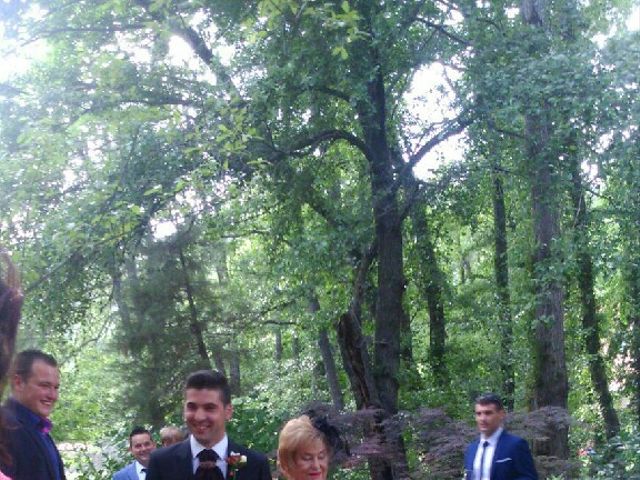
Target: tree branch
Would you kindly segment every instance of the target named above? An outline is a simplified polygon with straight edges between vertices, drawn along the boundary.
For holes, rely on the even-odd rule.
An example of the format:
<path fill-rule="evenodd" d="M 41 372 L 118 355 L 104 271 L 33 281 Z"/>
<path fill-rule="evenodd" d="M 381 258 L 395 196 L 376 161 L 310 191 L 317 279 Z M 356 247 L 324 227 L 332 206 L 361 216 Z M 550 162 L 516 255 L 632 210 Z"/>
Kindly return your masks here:
<path fill-rule="evenodd" d="M 304 149 L 316 146 L 325 141 L 340 140 L 345 140 L 362 152 L 369 162 L 372 158 L 372 154 L 369 148 L 364 142 L 354 135 L 344 130 L 326 130 L 318 133 L 310 137 L 299 140 L 293 144 L 287 151 L 278 150 L 271 146 L 277 152 L 270 161 L 275 162 L 287 156 L 293 155 Z"/>
<path fill-rule="evenodd" d="M 443 24 L 437 24 L 426 19 L 421 17 L 417 17 L 416 20 L 421 23 L 429 27 L 434 29 L 445 36 L 465 46 L 471 46 L 470 42 L 467 41 L 448 31 L 444 28 Z"/>

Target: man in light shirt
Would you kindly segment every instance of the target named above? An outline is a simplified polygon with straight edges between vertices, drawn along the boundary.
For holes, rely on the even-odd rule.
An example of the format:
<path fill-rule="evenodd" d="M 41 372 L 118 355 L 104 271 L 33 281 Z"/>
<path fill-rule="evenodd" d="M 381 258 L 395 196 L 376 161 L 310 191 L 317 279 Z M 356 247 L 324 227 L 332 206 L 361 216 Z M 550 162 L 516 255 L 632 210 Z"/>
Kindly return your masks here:
<path fill-rule="evenodd" d="M 480 437 L 469 445 L 466 451 L 464 460 L 465 480 L 539 480 L 527 441 L 504 431 L 503 424 L 506 414 L 500 397 L 492 393 L 486 393 L 477 398 L 475 402 L 475 416 L 477 425 L 480 432 Z"/>
<path fill-rule="evenodd" d="M 129 436 L 129 451 L 136 460 L 119 471 L 113 476 L 113 480 L 146 480 L 146 471 L 149 463 L 151 452 L 155 450 L 156 445 L 152 438 L 151 433 L 146 429 L 142 427 L 134 427 Z"/>

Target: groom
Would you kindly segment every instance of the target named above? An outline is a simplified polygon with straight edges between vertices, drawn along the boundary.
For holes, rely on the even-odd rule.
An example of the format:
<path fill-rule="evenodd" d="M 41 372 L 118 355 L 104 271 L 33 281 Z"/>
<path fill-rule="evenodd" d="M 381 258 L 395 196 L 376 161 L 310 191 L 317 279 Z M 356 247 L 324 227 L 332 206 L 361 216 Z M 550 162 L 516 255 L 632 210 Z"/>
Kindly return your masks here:
<path fill-rule="evenodd" d="M 184 390 L 184 420 L 190 432 L 189 437 L 182 442 L 153 452 L 149 464 L 146 480 L 222 480 L 226 479 L 241 480 L 271 480 L 269 465 L 266 457 L 233 442 L 226 434 L 226 422 L 231 418 L 233 410 L 229 386 L 226 377 L 218 372 L 209 370 L 201 370 L 188 375 Z"/>

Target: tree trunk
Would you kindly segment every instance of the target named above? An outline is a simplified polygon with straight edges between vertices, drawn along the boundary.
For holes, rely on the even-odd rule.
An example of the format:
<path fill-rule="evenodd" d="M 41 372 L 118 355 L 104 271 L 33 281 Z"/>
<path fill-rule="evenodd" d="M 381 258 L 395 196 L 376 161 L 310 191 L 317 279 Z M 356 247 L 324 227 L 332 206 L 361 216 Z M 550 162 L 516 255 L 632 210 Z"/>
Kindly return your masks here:
<path fill-rule="evenodd" d="M 438 265 L 434 248 L 426 218 L 426 214 L 421 201 L 412 209 L 411 218 L 416 243 L 417 259 L 421 271 L 420 286 L 423 296 L 427 302 L 429 318 L 429 338 L 430 352 L 429 359 L 436 383 L 440 388 L 447 387 L 447 379 L 445 355 L 446 337 L 446 324 L 443 301 L 443 287 L 444 277 Z"/>
<path fill-rule="evenodd" d="M 502 180 L 496 168 L 493 173 L 493 202 L 494 224 L 494 268 L 496 287 L 498 318 L 498 326 L 500 342 L 500 365 L 503 393 L 507 410 L 512 411 L 514 407 L 515 378 L 513 362 L 513 330 L 510 299 L 506 219 L 506 213 Z"/>
<path fill-rule="evenodd" d="M 637 250 L 630 255 L 636 263 L 635 264 L 629 263 L 627 278 L 628 289 L 630 296 L 631 310 L 628 321 L 631 338 L 629 350 L 630 356 L 630 372 L 629 374 L 632 394 L 631 407 L 636 419 L 636 425 L 640 425 L 640 272 L 638 267 L 640 260 Z"/>
<path fill-rule="evenodd" d="M 594 284 L 593 260 L 589 248 L 590 219 L 587 210 L 581 174 L 580 160 L 577 153 L 578 149 L 577 130 L 572 127 L 566 137 L 565 146 L 565 151 L 568 158 L 572 177 L 571 195 L 574 212 L 574 241 L 576 257 L 578 284 L 580 295 L 583 336 L 588 357 L 589 369 L 592 384 L 598 398 L 599 407 L 604 421 L 605 431 L 608 440 L 620 434 L 620 422 L 613 405 L 613 400 L 609 387 L 605 361 L 601 353 L 600 325 L 598 320 Z M 563 39 L 572 46 L 576 41 L 579 16 L 575 0 L 565 2 L 563 17 Z M 567 112 L 565 116 L 568 125 L 571 112 Z"/>
<path fill-rule="evenodd" d="M 533 101 L 526 107 L 525 116 L 526 160 L 529 166 L 531 189 L 532 213 L 535 242 L 534 267 L 534 284 L 536 300 L 534 336 L 534 402 L 536 407 L 553 406 L 567 409 L 568 383 L 565 356 L 563 304 L 564 293 L 559 272 L 561 263 L 555 250 L 560 239 L 555 176 L 553 169 L 557 159 L 550 142 L 552 126 L 549 116 L 549 106 L 537 95 L 532 95 Z M 522 17 L 527 24 L 538 29 L 542 28 L 545 11 L 543 0 L 523 0 L 521 6 Z M 561 458 L 568 458 L 568 430 L 560 427 L 548 445 L 550 452 Z M 538 45 L 530 47 L 536 49 L 532 54 L 541 55 Z"/>
<path fill-rule="evenodd" d="M 636 425 L 640 425 L 640 212 L 639 208 L 640 202 L 640 170 L 637 165 L 637 161 L 629 160 L 626 166 L 627 170 L 624 175 L 622 188 L 626 189 L 627 197 L 624 204 L 631 213 L 622 220 L 621 235 L 624 240 L 625 252 L 624 272 L 626 291 L 626 297 L 628 302 L 627 327 L 630 335 L 629 346 L 629 382 L 631 386 L 631 408 L 636 420 Z M 640 146 L 640 139 L 636 134 L 635 145 Z M 636 160 L 640 152 L 636 151 Z"/>
<path fill-rule="evenodd" d="M 344 404 L 342 390 L 340 386 L 334 356 L 331 347 L 327 330 L 323 327 L 319 332 L 318 344 L 325 367 L 325 371 L 330 392 L 333 404 L 336 410 L 340 411 L 344 409 Z"/>
<path fill-rule="evenodd" d="M 572 188 L 571 195 L 573 203 L 575 223 L 574 232 L 574 238 L 582 315 L 582 324 L 585 346 L 588 357 L 590 375 L 593 386 L 598 398 L 600 410 L 604 421 L 606 436 L 610 439 L 620 434 L 620 423 L 613 405 L 613 400 L 609 388 L 605 362 L 601 353 L 600 326 L 598 320 L 594 287 L 593 261 L 589 249 L 589 218 L 587 212 L 580 171 L 580 165 L 576 153 L 569 153 L 572 171 Z M 573 134 L 569 144 L 574 147 L 576 143 Z M 576 148 L 567 150 L 574 152 Z"/>
<path fill-rule="evenodd" d="M 369 355 L 367 343 L 361 328 L 361 313 L 367 275 L 372 262 L 375 257 L 377 249 L 375 243 L 360 258 L 353 285 L 352 297 L 348 311 L 341 315 L 336 325 L 337 337 L 344 368 L 347 373 L 358 411 L 368 408 L 380 408 L 380 402 L 372 371 L 372 366 Z"/>
<path fill-rule="evenodd" d="M 350 311 L 341 316 L 337 325 L 337 331 L 341 355 L 351 386 L 358 410 L 374 407 L 379 407 L 380 403 L 371 368 L 371 364 L 365 340 L 361 329 L 359 317 L 357 317 Z"/>
<path fill-rule="evenodd" d="M 402 220 L 399 210 L 394 181 L 393 155 L 387 140 L 386 97 L 384 77 L 375 41 L 376 33 L 372 24 L 377 12 L 377 4 L 368 0 L 361 0 L 357 5 L 362 17 L 362 29 L 370 35 L 366 42 L 354 42 L 353 52 L 354 72 L 358 73 L 366 93 L 358 97 L 355 103 L 368 154 L 367 158 L 369 165 L 377 251 L 377 291 L 375 317 L 374 352 L 374 364 L 373 373 L 381 405 L 388 416 L 398 412 L 399 374 L 402 336 L 410 343 L 409 319 L 404 310 L 402 302 L 405 286 L 403 255 Z M 373 480 L 389 480 L 394 478 L 395 471 L 408 471 L 406 457 L 400 432 L 385 432 L 384 442 L 397 448 L 398 458 L 393 463 L 380 459 L 383 468 L 375 468 Z"/>
<path fill-rule="evenodd" d="M 274 334 L 275 334 L 275 340 L 274 357 L 275 361 L 279 363 L 282 359 L 283 352 L 282 337 L 282 333 L 280 328 L 276 327 Z"/>
<path fill-rule="evenodd" d="M 324 369 L 333 405 L 339 411 L 344 410 L 344 405 L 343 396 L 338 377 L 336 364 L 331 345 L 328 333 L 326 328 L 320 327 L 318 335 L 318 345 L 324 365 Z M 320 310 L 320 306 L 317 296 L 313 294 L 309 303 L 309 309 L 310 313 L 315 314 Z"/>
<path fill-rule="evenodd" d="M 375 317 L 374 364 L 374 375 L 383 408 L 391 413 L 396 413 L 399 387 L 398 373 L 400 364 L 400 348 L 402 327 L 408 322 L 402 303 L 405 286 L 403 262 L 403 242 L 401 228 L 401 220 L 394 191 L 394 174 L 385 129 L 385 94 L 383 78 L 379 68 L 377 68 L 374 78 L 367 83 L 368 99 L 359 105 L 359 116 L 362 129 L 370 152 L 371 182 L 376 239 L 377 247 L 378 284 Z"/>
<path fill-rule="evenodd" d="M 190 312 L 189 323 L 190 329 L 195 339 L 198 354 L 201 360 L 201 364 L 203 368 L 211 368 L 211 363 L 207 349 L 204 340 L 202 328 L 201 324 L 198 318 L 198 314 L 195 302 L 185 257 L 181 246 L 178 246 L 178 252 L 183 278 L 184 285 Z M 219 371 L 224 374 L 224 365 L 222 369 L 219 369 L 220 365 L 217 365 Z"/>

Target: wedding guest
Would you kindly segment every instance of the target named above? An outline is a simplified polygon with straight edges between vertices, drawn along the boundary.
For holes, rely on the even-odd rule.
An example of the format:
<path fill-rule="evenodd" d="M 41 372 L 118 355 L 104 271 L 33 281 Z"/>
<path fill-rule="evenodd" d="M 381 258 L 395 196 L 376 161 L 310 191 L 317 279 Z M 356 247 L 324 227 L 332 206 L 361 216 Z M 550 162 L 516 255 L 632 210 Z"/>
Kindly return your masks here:
<path fill-rule="evenodd" d="M 112 480 L 145 480 L 151 452 L 155 451 L 156 445 L 152 438 L 151 432 L 143 427 L 138 426 L 133 428 L 129 436 L 129 451 L 134 458 L 134 461 L 115 473 Z"/>
<path fill-rule="evenodd" d="M 10 377 L 11 389 L 12 393 L 3 407 L 3 417 L 6 422 L 5 437 L 12 463 L 0 467 L 4 471 L 14 480 L 65 480 L 64 465 L 55 443 L 49 433 L 53 427 L 49 417 L 57 401 L 60 381 L 57 363 L 54 357 L 39 350 L 25 350 L 16 355 Z"/>
<path fill-rule="evenodd" d="M 186 433 L 181 429 L 177 427 L 173 426 L 166 426 L 161 429 L 159 433 L 160 433 L 161 445 L 165 447 L 178 443 L 182 442 L 186 437 Z"/>
<path fill-rule="evenodd" d="M 346 446 L 336 428 L 327 422 L 324 417 L 312 417 L 307 414 L 287 421 L 280 433 L 277 455 L 279 468 L 285 477 L 289 480 L 326 480 L 331 460 L 339 451 L 346 450 Z"/>
<path fill-rule="evenodd" d="M 526 440 L 511 434 L 505 431 L 503 425 L 506 414 L 500 397 L 492 393 L 487 393 L 478 397 L 475 402 L 475 416 L 480 436 L 468 446 L 464 458 L 465 480 L 539 480 L 530 450 Z"/>

